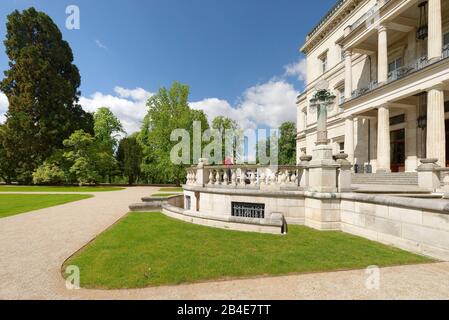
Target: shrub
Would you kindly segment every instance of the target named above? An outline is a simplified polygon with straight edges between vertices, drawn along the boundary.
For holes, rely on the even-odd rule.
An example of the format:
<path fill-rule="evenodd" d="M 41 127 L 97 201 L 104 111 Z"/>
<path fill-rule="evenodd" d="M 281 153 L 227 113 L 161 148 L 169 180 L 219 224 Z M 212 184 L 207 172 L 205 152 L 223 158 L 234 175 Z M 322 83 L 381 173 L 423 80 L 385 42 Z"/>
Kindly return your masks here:
<path fill-rule="evenodd" d="M 60 184 L 66 181 L 66 177 L 64 171 L 55 164 L 49 163 L 45 163 L 38 167 L 33 174 L 33 180 L 34 184 L 43 184 L 47 185 L 52 184 Z"/>

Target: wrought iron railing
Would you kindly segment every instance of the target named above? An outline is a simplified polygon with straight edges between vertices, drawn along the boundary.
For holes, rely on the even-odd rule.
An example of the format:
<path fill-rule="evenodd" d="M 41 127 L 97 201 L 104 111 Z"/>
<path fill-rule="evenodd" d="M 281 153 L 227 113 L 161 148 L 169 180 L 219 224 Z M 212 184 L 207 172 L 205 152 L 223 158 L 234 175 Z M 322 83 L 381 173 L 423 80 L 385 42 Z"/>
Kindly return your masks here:
<path fill-rule="evenodd" d="M 231 215 L 234 217 L 252 218 L 263 219 L 265 218 L 265 206 L 264 204 L 260 204 L 242 203 L 232 202 L 232 211 Z"/>
<path fill-rule="evenodd" d="M 388 84 L 401 79 L 407 76 L 423 69 L 431 64 L 435 63 L 444 59 L 449 58 L 449 45 L 443 46 L 442 58 L 435 60 L 431 62 L 425 56 L 419 58 L 412 64 L 408 66 L 401 67 L 393 71 L 388 73 L 388 79 L 387 84 Z M 379 87 L 378 81 L 373 81 L 366 87 L 359 88 L 353 91 L 352 93 L 351 100 L 359 97 L 374 90 Z"/>
<path fill-rule="evenodd" d="M 364 94 L 377 88 L 378 86 L 378 82 L 375 80 L 371 82 L 370 83 L 367 87 L 363 87 L 355 90 L 352 92 L 352 99 L 356 98 Z"/>
<path fill-rule="evenodd" d="M 443 48 L 443 58 L 448 58 L 449 56 L 449 44 L 446 44 Z"/>
<path fill-rule="evenodd" d="M 427 57 L 419 57 L 414 64 L 407 66 L 401 67 L 391 72 L 389 72 L 388 77 L 388 82 L 390 82 L 398 80 L 405 77 L 410 74 L 414 72 L 418 71 L 426 67 L 429 63 Z"/>

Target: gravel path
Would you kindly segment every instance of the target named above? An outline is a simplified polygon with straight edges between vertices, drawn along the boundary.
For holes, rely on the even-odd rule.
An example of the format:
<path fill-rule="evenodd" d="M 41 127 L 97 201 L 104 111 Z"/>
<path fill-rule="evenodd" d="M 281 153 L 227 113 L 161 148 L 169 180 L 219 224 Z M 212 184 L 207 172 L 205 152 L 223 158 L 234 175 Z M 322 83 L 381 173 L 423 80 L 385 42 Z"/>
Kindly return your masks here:
<path fill-rule="evenodd" d="M 130 188 L 120 191 L 91 193 L 93 198 L 0 219 L 0 299 L 50 299 L 67 297 L 68 293 L 61 277 L 60 269 L 62 264 L 65 260 L 128 212 L 128 206 L 132 203 L 140 202 L 140 198 L 157 192 L 160 188 Z"/>
<path fill-rule="evenodd" d="M 138 202 L 141 197 L 157 192 L 158 188 L 128 188 L 122 191 L 94 193 L 94 198 L 5 218 L 0 220 L 0 299 L 449 299 L 449 263 L 444 263 L 386 268 L 380 270 L 380 289 L 370 289 L 366 287 L 367 275 L 364 270 L 302 275 L 291 275 L 282 277 L 249 279 L 130 290 L 107 291 L 97 290 L 68 290 L 61 276 L 60 269 L 63 262 L 75 252 L 127 213 L 129 204 Z"/>

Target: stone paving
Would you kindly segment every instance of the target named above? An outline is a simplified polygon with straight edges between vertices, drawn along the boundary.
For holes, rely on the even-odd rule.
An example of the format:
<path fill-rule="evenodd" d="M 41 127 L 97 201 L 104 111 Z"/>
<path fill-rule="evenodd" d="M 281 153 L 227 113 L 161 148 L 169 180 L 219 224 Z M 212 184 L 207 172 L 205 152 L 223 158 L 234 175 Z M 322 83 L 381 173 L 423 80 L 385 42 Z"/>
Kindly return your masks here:
<path fill-rule="evenodd" d="M 96 193 L 94 198 L 5 218 L 0 220 L 0 293 L 0 299 L 449 299 L 449 263 L 441 263 L 411 266 L 405 266 L 380 269 L 380 289 L 367 289 L 366 284 L 368 275 L 362 270 L 248 279 L 212 282 L 131 290 L 104 291 L 100 290 L 67 290 L 61 275 L 61 266 L 65 260 L 128 212 L 128 205 L 139 201 L 141 197 L 157 192 L 158 188 L 128 188 L 122 191 Z"/>

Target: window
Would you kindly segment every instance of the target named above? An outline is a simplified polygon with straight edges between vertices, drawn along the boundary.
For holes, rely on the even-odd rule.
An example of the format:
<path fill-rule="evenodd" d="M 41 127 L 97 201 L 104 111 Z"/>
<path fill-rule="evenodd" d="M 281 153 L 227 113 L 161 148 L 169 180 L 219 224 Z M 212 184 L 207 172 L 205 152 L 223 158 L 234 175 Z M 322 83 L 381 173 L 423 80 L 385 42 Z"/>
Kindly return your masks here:
<path fill-rule="evenodd" d="M 344 153 L 345 151 L 345 144 L 344 142 L 340 142 L 338 145 L 339 147 L 339 151 L 340 153 Z"/>
<path fill-rule="evenodd" d="M 405 123 L 405 114 L 403 114 L 393 117 L 390 118 L 390 126 L 396 125 L 400 124 Z"/>
<path fill-rule="evenodd" d="M 339 94 L 339 103 L 340 105 L 344 103 L 345 101 L 345 88 L 342 88 L 338 90 Z"/>
<path fill-rule="evenodd" d="M 401 76 L 399 71 L 402 66 L 402 58 L 398 58 L 388 64 L 388 79 L 389 81 L 393 81 L 399 79 Z"/>
<path fill-rule="evenodd" d="M 444 35 L 443 44 L 445 45 L 449 45 L 449 32 Z"/>
<path fill-rule="evenodd" d="M 186 196 L 185 199 L 185 209 L 187 210 L 191 210 L 191 198 L 190 196 Z"/>
<path fill-rule="evenodd" d="M 232 202 L 232 213 L 231 213 L 233 217 L 238 217 L 251 218 L 264 219 L 265 217 L 265 205 L 263 204 L 246 203 L 242 203 Z"/>
<path fill-rule="evenodd" d="M 328 65 L 328 61 L 327 54 L 325 55 L 321 58 L 321 63 L 322 73 L 325 73 L 327 71 Z"/>
<path fill-rule="evenodd" d="M 342 45 L 338 45 L 338 47 L 340 54 L 340 61 L 344 61 L 345 59 L 345 53 L 343 49 Z"/>
<path fill-rule="evenodd" d="M 399 58 L 389 63 L 388 68 L 388 72 L 393 72 L 402 67 L 402 58 Z"/>

